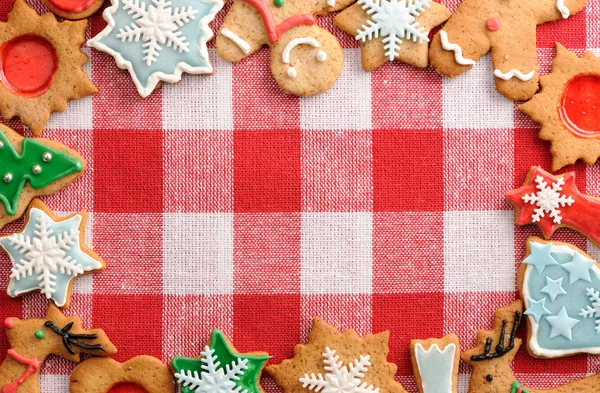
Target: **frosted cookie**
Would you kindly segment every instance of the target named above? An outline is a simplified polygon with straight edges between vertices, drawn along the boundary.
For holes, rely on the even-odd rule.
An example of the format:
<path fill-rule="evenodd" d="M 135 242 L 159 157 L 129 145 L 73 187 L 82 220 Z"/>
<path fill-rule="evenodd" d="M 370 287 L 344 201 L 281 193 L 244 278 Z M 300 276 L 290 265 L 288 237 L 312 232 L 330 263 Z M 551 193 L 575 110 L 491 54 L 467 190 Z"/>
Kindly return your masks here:
<path fill-rule="evenodd" d="M 540 139 L 551 142 L 551 153 L 553 157 L 552 169 L 555 171 L 580 159 L 589 165 L 593 165 L 600 156 L 600 59 L 588 50 L 581 59 L 575 54 L 569 51 L 561 45 L 557 43 L 557 55 L 553 62 L 552 73 L 541 78 L 541 91 L 528 102 L 520 106 L 520 110 L 541 126 Z"/>
<path fill-rule="evenodd" d="M 23 0 L 16 0 L 7 22 L 0 23 L 0 88 L 0 114 L 7 120 L 18 116 L 22 123 L 30 128 L 34 136 L 39 136 L 50 117 L 51 112 L 66 112 L 68 101 L 82 98 L 98 92 L 82 68 L 89 59 L 80 49 L 85 40 L 85 34 L 88 24 L 87 20 L 74 22 L 68 21 L 58 22 L 54 15 L 47 13 L 41 16 Z"/>
<path fill-rule="evenodd" d="M 41 0 L 53 13 L 66 19 L 73 20 L 85 19 L 91 16 L 95 13 L 102 7 L 104 0 Z"/>
<path fill-rule="evenodd" d="M 113 4 L 104 10 L 103 16 L 108 24 L 104 30 L 88 41 L 88 45 L 114 57 L 119 68 L 127 70 L 130 74 L 140 96 L 144 98 L 151 94 L 161 81 L 169 83 L 176 83 L 180 81 L 183 73 L 192 74 L 213 74 L 213 68 L 210 63 L 206 44 L 214 35 L 208 25 L 223 6 L 223 0 L 111 0 Z"/>
<path fill-rule="evenodd" d="M 411 340 L 410 349 L 411 361 L 418 389 L 420 393 L 457 393 L 458 374 L 460 361 L 460 345 L 458 337 L 454 334 L 450 334 L 440 339 Z"/>
<path fill-rule="evenodd" d="M 502 0 L 464 0 L 443 28 L 437 33 L 432 42 L 430 52 L 430 62 L 442 76 L 456 77 L 467 71 L 483 56 L 491 50 L 496 87 L 499 92 L 511 100 L 526 100 L 532 97 L 538 90 L 539 75 L 538 68 L 535 30 L 537 25 L 569 17 L 584 9 L 587 0 L 540 0 L 524 1 Z"/>

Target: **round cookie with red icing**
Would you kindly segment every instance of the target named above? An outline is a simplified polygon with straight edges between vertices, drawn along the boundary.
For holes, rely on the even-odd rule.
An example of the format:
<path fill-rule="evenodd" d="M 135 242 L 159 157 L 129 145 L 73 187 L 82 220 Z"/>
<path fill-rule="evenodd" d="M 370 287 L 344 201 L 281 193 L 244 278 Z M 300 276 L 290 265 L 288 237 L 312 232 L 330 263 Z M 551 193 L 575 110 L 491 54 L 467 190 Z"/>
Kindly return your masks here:
<path fill-rule="evenodd" d="M 42 0 L 43 3 L 55 14 L 69 20 L 78 20 L 87 18 L 94 14 L 102 7 L 104 0 Z"/>
<path fill-rule="evenodd" d="M 91 358 L 78 365 L 74 370 L 70 378 L 69 393 L 175 393 L 175 383 L 169 367 L 157 359 L 151 356 L 139 356 L 122 363 L 109 358 Z"/>
<path fill-rule="evenodd" d="M 520 106 L 520 110 L 525 113 L 541 126 L 540 139 L 550 141 L 552 145 L 551 152 L 553 159 L 552 169 L 555 171 L 580 159 L 589 165 L 594 164 L 600 156 L 600 59 L 591 52 L 586 52 L 581 59 L 561 45 L 557 43 L 557 55 L 553 62 L 552 73 L 541 78 L 541 91 L 528 102 Z"/>

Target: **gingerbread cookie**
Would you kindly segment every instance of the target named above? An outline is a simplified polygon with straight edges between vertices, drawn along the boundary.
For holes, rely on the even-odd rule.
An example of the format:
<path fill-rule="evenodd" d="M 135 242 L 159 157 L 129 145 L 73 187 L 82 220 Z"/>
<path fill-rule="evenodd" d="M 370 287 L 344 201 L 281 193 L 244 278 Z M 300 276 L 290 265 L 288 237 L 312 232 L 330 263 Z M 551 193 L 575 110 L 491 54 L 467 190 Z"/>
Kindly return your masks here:
<path fill-rule="evenodd" d="M 30 201 L 37 196 L 52 194 L 68 186 L 78 178 L 86 168 L 86 162 L 78 153 L 59 143 L 45 139 L 38 139 L 24 138 L 8 127 L 0 124 L 0 227 L 21 217 Z"/>
<path fill-rule="evenodd" d="M 306 344 L 298 344 L 294 349 L 294 357 L 277 365 L 271 365 L 266 368 L 267 373 L 275 379 L 276 384 L 282 388 L 284 393 L 336 392 L 343 393 L 405 393 L 404 387 L 394 379 L 397 368 L 395 364 L 387 361 L 388 351 L 389 331 L 360 337 L 352 328 L 342 333 L 318 317 L 313 320 L 313 325 Z"/>
<path fill-rule="evenodd" d="M 172 361 L 172 367 L 176 380 L 181 385 L 181 393 L 204 392 L 239 393 L 265 393 L 260 383 L 260 378 L 264 367 L 270 358 L 265 352 L 240 353 L 220 330 L 213 330 L 209 341 L 202 352 L 200 358 L 175 357 Z"/>
<path fill-rule="evenodd" d="M 521 301 L 515 301 L 509 305 L 501 308 L 495 312 L 493 330 L 480 330 L 477 335 L 477 345 L 473 348 L 468 350 L 461 355 L 462 360 L 473 367 L 468 393 L 555 393 L 596 392 L 600 383 L 600 374 L 581 379 L 552 389 L 531 389 L 522 385 L 512 373 L 511 364 L 522 343 L 516 335 L 519 324 L 522 318 L 523 305 Z"/>
<path fill-rule="evenodd" d="M 0 237 L 0 247 L 9 255 L 12 265 L 7 293 L 11 297 L 17 297 L 38 290 L 59 307 L 69 307 L 74 279 L 80 276 L 102 270 L 106 267 L 104 261 L 84 243 L 84 238 L 87 215 L 84 211 L 63 218 L 57 217 L 40 199 L 34 199 L 27 210 L 24 229 L 20 232 L 8 236 Z"/>
<path fill-rule="evenodd" d="M 0 366 L 0 392 L 5 393 L 40 393 L 38 382 L 38 377 L 44 362 L 49 355 L 55 355 L 77 363 L 80 361 L 81 352 L 97 356 L 107 356 L 115 354 L 117 350 L 102 330 L 98 329 L 87 331 L 82 328 L 81 318 L 64 316 L 57 307 L 51 304 L 48 309 L 45 317 L 41 319 L 34 318 L 23 320 L 9 317 L 4 320 L 9 347 L 8 354 Z"/>
<path fill-rule="evenodd" d="M 13 9 L 8 16 L 8 21 L 0 24 L 0 113 L 6 120 L 18 116 L 22 123 L 30 128 L 35 137 L 40 135 L 52 112 L 65 112 L 69 100 L 74 100 L 97 93 L 97 90 L 81 67 L 88 62 L 88 58 L 80 49 L 85 40 L 85 32 L 88 25 L 87 21 L 69 21 L 59 22 L 50 12 L 41 16 L 23 0 L 16 0 Z"/>
<path fill-rule="evenodd" d="M 457 393 L 458 374 L 460 359 L 460 345 L 458 337 L 454 333 L 439 339 L 411 340 L 410 347 L 411 361 L 418 389 L 420 393 Z"/>
<path fill-rule="evenodd" d="M 176 83 L 180 81 L 183 73 L 194 74 L 213 74 L 213 68 L 210 63 L 206 43 L 214 36 L 208 25 L 223 6 L 223 0 L 112 0 L 112 5 L 104 11 L 103 16 L 108 24 L 106 28 L 96 36 L 88 41 L 88 45 L 113 56 L 119 68 L 128 70 L 141 97 L 146 98 L 161 82 Z"/>
<path fill-rule="evenodd" d="M 569 17 L 585 8 L 586 0 L 554 0 L 532 1 L 506 0 L 464 0 L 443 28 L 433 39 L 430 51 L 430 60 L 437 72 L 444 76 L 455 77 L 469 70 L 483 56 L 491 50 L 496 86 L 498 91 L 511 100 L 527 100 L 537 92 L 539 79 L 535 30 L 537 25 Z"/>
<path fill-rule="evenodd" d="M 600 214 L 600 198 L 593 197 L 583 194 L 578 190 L 575 180 L 575 171 L 555 176 L 543 170 L 539 167 L 532 167 L 522 187 L 513 190 L 507 194 L 506 198 L 515 210 L 515 225 L 537 224 L 546 240 L 550 238 L 558 228 L 565 227 L 578 231 L 599 247 L 600 245 L 600 222 L 594 218 Z"/>
<path fill-rule="evenodd" d="M 385 0 L 358 0 L 358 2 L 334 17 L 334 24 L 342 30 L 360 40 L 363 69 L 368 72 L 372 71 L 389 61 L 398 60 L 416 67 L 423 68 L 428 66 L 429 38 L 429 33 L 431 29 L 443 23 L 451 16 L 451 12 L 443 5 L 431 0 L 411 0 L 407 1 Z"/>
<path fill-rule="evenodd" d="M 528 102 L 520 106 L 520 110 L 541 126 L 540 139 L 551 142 L 551 153 L 553 157 L 552 169 L 555 171 L 580 159 L 589 165 L 593 165 L 600 156 L 600 59 L 588 50 L 581 59 L 561 45 L 557 43 L 557 55 L 553 62 L 552 73 L 541 78 L 541 91 Z"/>
<path fill-rule="evenodd" d="M 279 85 L 285 92 L 301 97 L 322 93 L 331 87 L 341 74 L 344 54 L 340 45 L 336 38 L 326 30 L 315 24 L 315 14 L 322 15 L 344 9 L 355 0 L 321 0 L 309 2 L 286 0 L 234 0 L 232 5 L 224 20 L 216 40 L 216 45 L 219 56 L 230 62 L 237 62 L 251 55 L 265 45 L 269 46 L 271 51 L 270 60 L 272 74 Z"/>
<path fill-rule="evenodd" d="M 95 13 L 102 7 L 104 0 L 42 0 L 43 3 L 55 14 L 69 20 L 78 20 L 87 18 L 91 16 Z"/>
<path fill-rule="evenodd" d="M 528 351 L 532 356 L 549 358 L 565 356 L 581 353 L 600 354 L 600 265 L 590 256 L 578 248 L 570 244 L 556 241 L 545 241 L 536 237 L 530 237 L 527 242 L 526 256 L 518 271 L 518 287 L 525 306 L 528 323 Z"/>
<path fill-rule="evenodd" d="M 110 358 L 91 358 L 79 364 L 73 371 L 70 378 L 69 393 L 175 393 L 175 385 L 169 367 L 157 359 L 151 356 L 139 356 L 129 360 L 124 363 L 120 363 Z"/>

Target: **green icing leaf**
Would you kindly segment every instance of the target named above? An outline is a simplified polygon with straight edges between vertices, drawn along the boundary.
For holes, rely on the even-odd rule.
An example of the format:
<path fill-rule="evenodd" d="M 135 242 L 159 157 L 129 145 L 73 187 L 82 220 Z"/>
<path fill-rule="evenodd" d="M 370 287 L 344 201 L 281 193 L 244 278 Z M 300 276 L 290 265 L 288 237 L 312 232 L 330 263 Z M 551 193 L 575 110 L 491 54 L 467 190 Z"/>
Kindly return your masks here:
<path fill-rule="evenodd" d="M 247 390 L 248 393 L 261 393 L 258 385 L 260 373 L 264 365 L 271 357 L 269 356 L 246 355 L 235 352 L 229 345 L 223 333 L 216 329 L 212 331 L 209 349 L 214 350 L 214 356 L 216 356 L 219 363 L 217 370 L 222 368 L 225 372 L 225 367 L 241 360 L 247 359 L 246 367 L 242 375 L 239 375 L 239 379 L 234 381 L 236 388 L 240 388 L 240 392 Z M 196 358 L 176 357 L 172 360 L 172 365 L 177 373 L 195 373 L 196 371 L 201 380 L 202 372 L 206 371 L 202 367 L 203 364 L 201 360 Z M 200 390 L 191 385 L 181 387 L 181 393 L 193 393 Z"/>
<path fill-rule="evenodd" d="M 10 215 L 16 214 L 19 199 L 24 186 L 27 180 L 34 189 L 40 189 L 75 172 L 82 172 L 83 164 L 79 158 L 69 155 L 66 150 L 60 151 L 43 144 L 34 139 L 26 138 L 22 140 L 22 155 L 18 154 L 4 133 L 0 132 L 0 185 L 0 200 L 4 206 L 6 211 Z M 36 164 L 42 170 L 34 174 L 33 168 Z M 46 153 L 46 160 L 42 159 Z"/>

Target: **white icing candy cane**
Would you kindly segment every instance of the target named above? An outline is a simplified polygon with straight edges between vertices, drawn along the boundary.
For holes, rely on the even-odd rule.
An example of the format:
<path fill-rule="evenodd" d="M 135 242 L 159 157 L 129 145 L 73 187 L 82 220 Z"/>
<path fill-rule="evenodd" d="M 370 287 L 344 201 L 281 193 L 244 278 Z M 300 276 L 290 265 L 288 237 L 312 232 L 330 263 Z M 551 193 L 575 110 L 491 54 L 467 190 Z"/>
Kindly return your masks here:
<path fill-rule="evenodd" d="M 288 64 L 290 63 L 290 54 L 293 48 L 299 45 L 305 44 L 310 45 L 316 48 L 320 48 L 320 44 L 315 38 L 309 37 L 302 37 L 300 38 L 296 38 L 290 41 L 285 47 L 282 53 L 282 59 L 283 63 Z M 327 58 L 327 54 L 324 50 L 319 50 L 316 55 L 317 60 L 320 62 L 325 62 Z M 297 72 L 294 67 L 289 67 L 287 71 L 287 75 L 291 78 L 295 78 L 297 76 Z"/>
<path fill-rule="evenodd" d="M 453 51 L 455 54 L 455 61 L 460 65 L 474 65 L 477 63 L 473 60 L 464 58 L 462 52 L 463 54 L 462 48 L 458 44 L 454 44 L 450 43 L 448 39 L 448 35 L 445 31 L 441 30 L 440 35 L 443 49 L 449 51 Z"/>
<path fill-rule="evenodd" d="M 503 73 L 499 68 L 494 71 L 494 75 L 499 78 L 503 80 L 507 81 L 515 77 L 522 81 L 528 81 L 532 79 L 535 74 L 535 71 L 531 71 L 530 73 L 526 74 L 524 74 L 518 70 L 511 70 L 507 73 Z"/>
<path fill-rule="evenodd" d="M 231 31 L 226 28 L 222 28 L 221 33 L 222 35 L 228 38 L 233 42 L 246 54 L 250 53 L 251 48 L 250 44 Z"/>
<path fill-rule="evenodd" d="M 565 6 L 564 1 L 565 0 L 557 0 L 556 6 L 557 8 L 560 12 L 563 18 L 566 19 L 570 16 L 570 10 Z"/>

